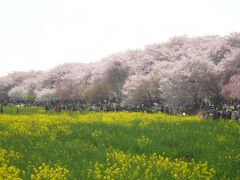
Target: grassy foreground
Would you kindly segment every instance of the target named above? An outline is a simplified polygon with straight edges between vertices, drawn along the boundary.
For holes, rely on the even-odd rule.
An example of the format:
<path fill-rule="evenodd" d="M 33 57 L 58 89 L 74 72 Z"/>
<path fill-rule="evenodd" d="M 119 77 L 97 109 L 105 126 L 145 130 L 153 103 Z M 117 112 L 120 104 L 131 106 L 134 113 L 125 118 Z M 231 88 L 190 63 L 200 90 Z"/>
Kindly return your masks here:
<path fill-rule="evenodd" d="M 196 116 L 184 117 L 179 117 L 169 116 L 161 113 L 155 114 L 133 113 L 122 112 L 118 113 L 88 113 L 84 114 L 67 112 L 59 114 L 50 113 L 46 114 L 43 110 L 35 109 L 21 110 L 18 115 L 8 109 L 7 114 L 0 115 L 0 179 L 8 179 L 6 178 L 21 179 L 240 179 L 240 124 L 232 121 L 222 121 L 202 120 Z"/>

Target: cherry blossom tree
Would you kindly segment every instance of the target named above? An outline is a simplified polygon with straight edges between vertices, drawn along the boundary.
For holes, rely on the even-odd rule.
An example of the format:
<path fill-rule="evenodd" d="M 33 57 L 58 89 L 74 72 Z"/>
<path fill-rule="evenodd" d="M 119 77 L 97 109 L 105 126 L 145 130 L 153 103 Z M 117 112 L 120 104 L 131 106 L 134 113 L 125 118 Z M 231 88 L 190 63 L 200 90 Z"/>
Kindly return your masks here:
<path fill-rule="evenodd" d="M 222 100 L 221 91 L 226 82 L 224 71 L 218 67 L 219 66 L 214 66 L 208 70 L 202 80 L 201 86 L 202 84 L 201 92 L 205 95 L 204 97 L 209 100 L 213 103 L 217 105 L 220 105 Z"/>
<path fill-rule="evenodd" d="M 20 102 L 22 103 L 26 101 L 28 96 L 28 92 L 27 89 L 26 89 L 22 86 L 17 86 L 19 87 L 15 87 L 11 89 L 8 93 L 8 96 L 15 102 Z"/>
<path fill-rule="evenodd" d="M 233 49 L 229 55 L 224 59 L 219 66 L 225 71 L 225 75 L 227 79 L 227 80 L 231 79 L 229 78 L 235 74 L 240 73 L 240 48 L 238 49 Z"/>
<path fill-rule="evenodd" d="M 174 70 L 170 71 L 173 73 L 169 76 L 168 74 L 169 80 L 167 80 L 172 82 L 164 89 L 165 95 L 165 99 L 167 104 L 172 107 L 177 107 L 181 106 L 190 112 L 197 109 L 200 105 L 202 100 L 207 96 L 206 92 L 204 89 L 208 72 L 212 69 L 213 65 L 210 61 L 203 57 L 194 56 L 194 57 L 182 60 L 174 64 L 175 66 Z"/>
<path fill-rule="evenodd" d="M 237 74 L 235 75 L 230 78 L 230 82 L 223 87 L 221 93 L 223 96 L 224 97 L 229 100 L 240 100 L 240 74 Z"/>
<path fill-rule="evenodd" d="M 240 48 L 240 32 L 233 32 L 235 33 L 231 33 L 231 34 L 227 36 L 227 40 L 231 47 L 238 48 Z"/>
<path fill-rule="evenodd" d="M 129 79 L 124 86 L 123 91 L 126 98 L 125 99 L 125 103 L 128 103 L 136 105 L 140 105 L 144 104 L 145 106 L 149 107 L 153 106 L 154 103 L 159 103 L 161 94 L 159 88 L 159 80 L 157 76 L 152 75 L 148 74 L 150 75 L 143 76 L 139 75 L 133 76 L 130 78 Z"/>
<path fill-rule="evenodd" d="M 113 92 L 110 86 L 107 84 L 103 82 L 99 82 L 97 83 L 91 87 L 88 88 L 84 93 L 85 98 L 88 102 L 100 105 L 101 110 L 102 108 L 104 103 L 109 101 L 113 96 Z"/>
<path fill-rule="evenodd" d="M 6 103 L 7 105 L 8 98 L 9 100 L 8 93 L 9 91 L 12 87 L 12 81 L 11 83 L 12 79 L 10 78 L 8 77 L 10 76 L 3 76 L 5 77 L 1 77 L 0 80 L 0 102 L 1 104 L 0 113 L 3 113 L 3 107 Z"/>
<path fill-rule="evenodd" d="M 66 75 L 72 74 L 71 73 L 71 72 L 75 67 L 78 64 L 70 64 L 66 63 L 66 64 L 59 65 L 56 67 L 48 71 L 43 75 L 41 84 L 42 86 L 42 88 L 52 89 L 59 85 L 64 79 Z"/>
<path fill-rule="evenodd" d="M 68 100 L 73 101 L 82 101 L 83 99 L 83 86 L 82 88 L 81 83 L 79 83 L 71 79 L 67 79 L 69 80 L 64 80 L 57 88 L 56 86 L 55 92 L 56 98 L 59 100 L 64 101 Z"/>
<path fill-rule="evenodd" d="M 127 78 L 129 73 L 128 71 L 128 67 L 123 66 L 123 65 L 121 62 L 117 61 L 111 61 L 108 66 L 104 73 L 103 71 L 103 81 L 107 83 L 111 88 L 115 94 L 116 97 L 118 102 L 120 103 L 122 98 L 122 88 Z"/>

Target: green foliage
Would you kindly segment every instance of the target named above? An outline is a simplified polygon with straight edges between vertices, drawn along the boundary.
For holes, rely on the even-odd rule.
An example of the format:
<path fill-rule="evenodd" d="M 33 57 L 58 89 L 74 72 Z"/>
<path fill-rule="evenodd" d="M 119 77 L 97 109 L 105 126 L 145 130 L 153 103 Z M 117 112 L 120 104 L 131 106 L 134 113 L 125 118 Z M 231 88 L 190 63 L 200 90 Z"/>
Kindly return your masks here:
<path fill-rule="evenodd" d="M 183 117 L 171 116 L 160 113 L 153 114 L 120 112 L 118 113 L 96 113 L 94 112 L 82 114 L 77 112 L 64 112 L 57 114 L 53 112 L 45 113 L 44 109 L 33 107 L 20 109 L 19 114 L 11 107 L 6 107 L 7 114 L 0 115 L 0 176 L 5 177 L 5 173 L 10 176 L 25 179 L 31 179 L 44 178 L 48 179 L 61 177 L 63 179 L 106 179 L 110 178 L 121 179 L 190 179 L 240 179 L 240 149 L 239 151 L 240 143 L 239 139 L 240 135 L 240 124 L 232 121 L 222 121 L 202 120 L 196 116 L 189 116 Z"/>
<path fill-rule="evenodd" d="M 36 95 L 34 94 L 29 95 L 27 97 L 27 101 L 34 102 L 35 98 L 36 100 Z"/>
<path fill-rule="evenodd" d="M 108 100 L 112 95 L 113 97 L 113 92 L 110 86 L 106 83 L 102 82 L 99 82 L 94 85 L 94 86 L 90 88 L 85 91 L 85 98 L 86 98 L 88 102 L 95 103 L 99 103 L 101 104 L 105 101 L 103 100 Z"/>

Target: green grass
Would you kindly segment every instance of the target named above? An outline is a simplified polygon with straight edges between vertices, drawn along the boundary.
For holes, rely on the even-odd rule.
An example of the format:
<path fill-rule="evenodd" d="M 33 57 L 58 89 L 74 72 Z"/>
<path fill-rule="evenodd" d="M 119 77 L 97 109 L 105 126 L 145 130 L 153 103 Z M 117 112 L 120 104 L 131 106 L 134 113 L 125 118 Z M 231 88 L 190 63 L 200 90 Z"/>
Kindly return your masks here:
<path fill-rule="evenodd" d="M 208 171 L 212 168 L 217 172 L 210 178 L 215 179 L 240 179 L 240 127 L 239 123 L 231 121 L 224 121 L 202 120 L 196 116 L 182 117 L 169 116 L 161 113 L 155 114 L 133 113 L 91 113 L 83 114 L 75 112 L 64 112 L 60 114 L 56 114 L 53 112 L 45 113 L 44 109 L 38 108 L 21 108 L 18 115 L 13 107 L 7 107 L 4 114 L 0 116 L 0 148 L 10 152 L 11 150 L 20 153 L 20 158 L 14 158 L 2 157 L 9 160 L 8 166 L 14 166 L 21 171 L 19 175 L 24 179 L 28 179 L 34 173 L 34 169 L 45 163 L 52 167 L 61 166 L 69 170 L 68 179 L 91 179 L 95 176 L 91 172 L 89 176 L 89 170 L 96 172 L 96 163 L 102 164 L 102 174 L 104 168 L 112 167 L 111 163 L 107 165 L 108 153 L 116 152 L 125 154 L 129 159 L 133 159 L 144 154 L 147 160 L 155 154 L 167 158 L 172 162 L 179 158 L 184 162 L 191 162 L 193 159 L 195 163 L 207 162 Z M 162 175 L 158 176 L 163 178 L 174 179 L 170 172 L 166 172 L 167 176 Z M 147 170 L 141 164 L 145 160 L 139 160 L 141 171 Z M 132 165 L 130 170 L 133 174 L 136 168 Z M 144 176 L 138 175 L 137 177 L 144 179 Z M 132 164 L 125 159 L 124 163 Z M 122 167 L 119 163 L 117 166 Z"/>

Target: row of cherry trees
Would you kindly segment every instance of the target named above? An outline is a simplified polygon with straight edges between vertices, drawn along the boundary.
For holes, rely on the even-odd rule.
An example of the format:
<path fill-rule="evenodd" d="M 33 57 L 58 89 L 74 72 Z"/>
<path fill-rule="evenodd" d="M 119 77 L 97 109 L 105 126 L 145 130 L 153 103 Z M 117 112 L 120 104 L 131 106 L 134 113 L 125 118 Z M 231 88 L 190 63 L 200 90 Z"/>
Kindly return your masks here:
<path fill-rule="evenodd" d="M 131 50 L 109 56 L 96 63 L 88 64 L 73 63 L 60 65 L 46 72 L 37 71 L 23 72 L 13 72 L 6 76 L 0 78 L 0 90 L 1 112 L 4 104 L 11 102 L 37 103 L 58 102 L 57 104 L 66 102 L 75 104 L 79 104 L 88 102 L 96 105 L 102 107 L 104 103 L 130 104 L 137 106 L 143 106 L 150 107 L 157 104 L 166 104 L 170 107 L 176 108 L 181 107 L 191 112 L 198 109 L 203 101 L 208 101 L 216 104 L 220 104 L 223 98 L 230 100 L 240 100 L 240 33 L 233 33 L 224 37 L 214 36 L 210 36 L 191 38 L 185 36 L 172 38 L 168 42 L 150 45 L 141 50 Z"/>

